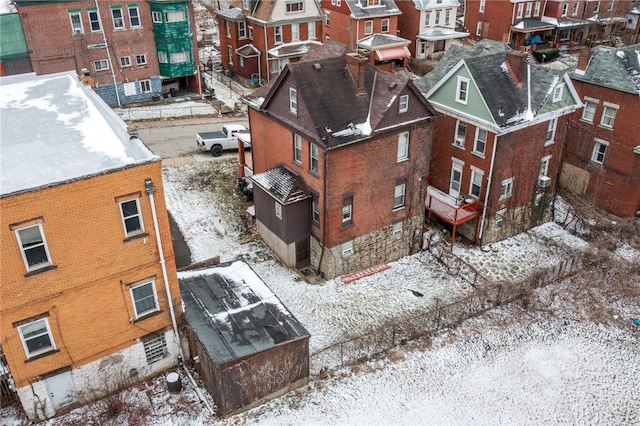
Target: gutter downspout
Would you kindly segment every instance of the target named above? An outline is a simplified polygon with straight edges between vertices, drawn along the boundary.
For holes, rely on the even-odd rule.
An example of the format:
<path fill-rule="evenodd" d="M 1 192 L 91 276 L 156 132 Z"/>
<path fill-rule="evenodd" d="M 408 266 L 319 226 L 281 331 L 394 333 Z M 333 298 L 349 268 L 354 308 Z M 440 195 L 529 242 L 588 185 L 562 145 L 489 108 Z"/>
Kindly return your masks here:
<path fill-rule="evenodd" d="M 269 69 L 270 65 L 268 59 L 268 49 L 269 51 L 268 45 L 267 30 L 266 32 L 267 26 L 263 25 L 264 38 L 265 44 L 265 52 L 266 62 L 265 60 L 266 68 L 267 82 L 270 81 L 270 74 Z"/>
<path fill-rule="evenodd" d="M 153 220 L 161 266 L 170 313 L 174 333 L 174 338 L 180 354 L 179 364 L 190 380 L 199 398 L 205 405 L 211 414 L 215 416 L 215 412 L 203 395 L 193 377 L 183 363 L 184 355 L 179 335 L 171 293 L 169 285 L 167 272 L 161 237 L 160 235 L 154 196 L 155 188 L 152 179 L 148 178 L 144 182 L 146 191 L 149 196 Z"/>
<path fill-rule="evenodd" d="M 487 189 L 485 193 L 485 197 L 483 205 L 483 211 L 482 211 L 480 227 L 478 239 L 482 241 L 485 220 L 486 216 L 488 199 L 492 182 L 495 158 L 498 140 L 498 136 L 496 133 L 494 136 L 493 147 L 490 166 L 489 175 L 487 178 Z"/>
<path fill-rule="evenodd" d="M 97 10 L 99 19 L 100 19 L 100 24 L 102 29 L 103 39 L 111 71 L 112 78 L 117 101 L 118 107 L 122 106 L 120 100 L 116 78 L 112 61 L 111 55 L 109 51 L 109 46 L 107 41 L 105 27 L 102 20 L 102 15 L 99 8 L 98 0 L 94 0 L 95 2 L 95 6 Z"/>

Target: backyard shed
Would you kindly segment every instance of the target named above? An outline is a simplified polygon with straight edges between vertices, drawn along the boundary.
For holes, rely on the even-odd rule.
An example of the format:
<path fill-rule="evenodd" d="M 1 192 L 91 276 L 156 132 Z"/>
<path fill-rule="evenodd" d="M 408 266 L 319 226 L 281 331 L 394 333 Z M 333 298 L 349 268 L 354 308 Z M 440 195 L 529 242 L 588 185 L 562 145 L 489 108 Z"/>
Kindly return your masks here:
<path fill-rule="evenodd" d="M 184 317 L 188 325 L 185 332 L 189 342 L 191 358 L 196 361 L 196 368 L 215 401 L 219 415 L 228 416 L 246 410 L 308 383 L 309 371 L 309 334 L 253 270 L 244 261 L 236 261 L 213 267 L 179 273 L 180 287 L 185 310 Z"/>

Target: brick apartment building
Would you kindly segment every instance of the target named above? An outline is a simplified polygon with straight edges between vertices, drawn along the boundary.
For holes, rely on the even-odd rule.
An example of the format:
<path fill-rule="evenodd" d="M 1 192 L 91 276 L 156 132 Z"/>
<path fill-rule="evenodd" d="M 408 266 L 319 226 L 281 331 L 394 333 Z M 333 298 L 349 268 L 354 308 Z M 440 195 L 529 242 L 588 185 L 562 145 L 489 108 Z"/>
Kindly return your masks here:
<path fill-rule="evenodd" d="M 575 113 L 570 122 L 561 178 L 562 184 L 576 193 L 589 198 L 598 206 L 618 216 L 631 217 L 640 216 L 640 122 L 639 118 L 640 102 L 640 62 L 638 57 L 639 45 L 617 48 L 599 46 L 592 50 L 586 48 L 581 51 L 578 63 L 571 77 L 584 105 L 583 109 Z"/>
<path fill-rule="evenodd" d="M 162 371 L 177 363 L 179 353 L 175 316 L 181 312 L 180 295 L 163 192 L 160 158 L 149 151 L 139 139 L 130 138 L 124 123 L 91 89 L 79 82 L 74 71 L 43 76 L 31 74 L 4 77 L 0 89 L 1 150 L 0 165 L 0 250 L 2 254 L 0 277 L 0 342 L 23 408 L 32 421 L 45 419 L 94 397 Z"/>
<path fill-rule="evenodd" d="M 88 72 L 95 83 L 95 91 L 110 105 L 120 105 L 157 98 L 160 94 L 175 93 L 170 90 L 187 89 L 199 93 L 199 79 L 197 75 L 198 60 L 192 11 L 187 0 L 160 1 L 153 0 L 129 3 L 118 0 L 83 1 L 53 0 L 38 1 L 26 0 L 16 0 L 33 70 L 39 75 L 74 70 L 79 74 Z M 167 37 L 177 37 L 167 43 Z"/>
<path fill-rule="evenodd" d="M 426 203 L 429 217 L 439 218 L 451 227 L 473 240 L 483 244 L 503 239 L 549 220 L 570 115 L 582 105 L 567 72 L 527 64 L 527 54 L 510 49 L 505 43 L 483 40 L 470 49 L 453 46 L 446 52 L 435 69 L 415 83 L 437 111 L 445 116 L 436 122 Z"/>
<path fill-rule="evenodd" d="M 345 45 L 329 41 L 294 64 L 289 64 L 274 82 L 247 96 L 252 141 L 254 196 L 257 224 L 261 237 L 286 265 L 301 268 L 310 265 L 329 278 L 403 257 L 421 249 L 421 238 L 424 219 L 424 192 L 430 157 L 433 119 L 438 116 L 409 79 L 383 71 L 370 64 L 364 56 L 349 52 Z"/>

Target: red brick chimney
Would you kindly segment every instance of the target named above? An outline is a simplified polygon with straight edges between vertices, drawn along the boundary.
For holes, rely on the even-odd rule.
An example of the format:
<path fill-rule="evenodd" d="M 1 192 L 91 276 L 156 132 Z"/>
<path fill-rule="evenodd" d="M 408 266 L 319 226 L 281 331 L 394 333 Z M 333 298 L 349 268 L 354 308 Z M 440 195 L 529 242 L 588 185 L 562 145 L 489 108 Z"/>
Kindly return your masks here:
<path fill-rule="evenodd" d="M 584 46 L 581 50 L 578 58 L 578 62 L 576 66 L 575 73 L 580 75 L 584 75 L 588 66 L 591 56 L 591 52 L 592 52 L 590 47 Z"/>
<path fill-rule="evenodd" d="M 365 79 L 366 69 L 368 62 L 367 58 L 362 55 L 355 53 L 346 53 L 346 62 L 347 68 L 353 79 L 357 90 L 357 94 L 361 94 L 365 93 Z"/>
<path fill-rule="evenodd" d="M 527 62 L 527 53 L 517 51 L 513 50 L 508 50 L 506 53 L 506 64 L 512 76 L 515 80 L 518 85 L 522 83 L 524 74 L 525 74 Z"/>

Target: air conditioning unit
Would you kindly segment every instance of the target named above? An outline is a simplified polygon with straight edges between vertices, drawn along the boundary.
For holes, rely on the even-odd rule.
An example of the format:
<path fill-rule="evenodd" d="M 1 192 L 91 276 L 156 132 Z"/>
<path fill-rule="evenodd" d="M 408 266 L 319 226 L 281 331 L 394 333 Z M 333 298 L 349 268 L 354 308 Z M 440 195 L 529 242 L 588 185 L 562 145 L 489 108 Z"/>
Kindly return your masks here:
<path fill-rule="evenodd" d="M 550 186 L 551 180 L 548 176 L 540 176 L 538 179 L 538 186 L 542 188 L 545 188 Z"/>
<path fill-rule="evenodd" d="M 82 32 L 82 30 L 77 28 L 76 28 L 74 29 L 73 30 L 73 34 L 81 34 Z"/>

